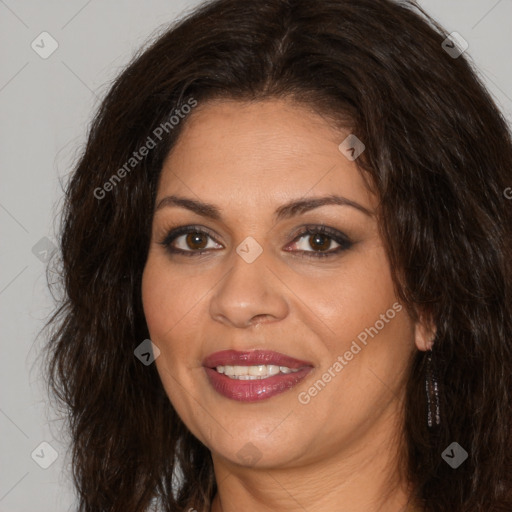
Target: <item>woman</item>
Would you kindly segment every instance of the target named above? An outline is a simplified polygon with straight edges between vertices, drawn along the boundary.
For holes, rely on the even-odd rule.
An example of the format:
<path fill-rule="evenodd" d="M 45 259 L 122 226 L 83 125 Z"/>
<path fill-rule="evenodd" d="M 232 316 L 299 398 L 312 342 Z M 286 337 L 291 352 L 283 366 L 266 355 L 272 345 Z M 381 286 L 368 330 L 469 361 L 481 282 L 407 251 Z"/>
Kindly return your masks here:
<path fill-rule="evenodd" d="M 503 194 L 512 181 L 512 142 L 506 122 L 466 60 L 460 45 L 417 6 L 389 1 L 218 0 L 208 3 L 171 28 L 133 61 L 114 84 L 93 121 L 86 148 L 67 187 L 61 245 L 66 298 L 52 320 L 54 327 L 48 346 L 50 386 L 69 411 L 74 477 L 82 511 L 144 511 L 151 505 L 167 511 L 308 511 L 511 511 L 511 275 L 512 205 Z"/>

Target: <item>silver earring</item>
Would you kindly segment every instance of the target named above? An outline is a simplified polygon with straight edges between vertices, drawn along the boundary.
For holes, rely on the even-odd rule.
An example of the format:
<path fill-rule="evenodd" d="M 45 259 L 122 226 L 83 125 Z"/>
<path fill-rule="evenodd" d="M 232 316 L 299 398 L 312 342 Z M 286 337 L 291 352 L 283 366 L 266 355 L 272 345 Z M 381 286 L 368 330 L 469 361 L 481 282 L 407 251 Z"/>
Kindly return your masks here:
<path fill-rule="evenodd" d="M 429 349 L 427 353 L 425 388 L 426 388 L 427 402 L 427 420 L 429 428 L 440 425 L 440 410 L 439 387 L 437 376 L 432 359 L 432 349 Z"/>

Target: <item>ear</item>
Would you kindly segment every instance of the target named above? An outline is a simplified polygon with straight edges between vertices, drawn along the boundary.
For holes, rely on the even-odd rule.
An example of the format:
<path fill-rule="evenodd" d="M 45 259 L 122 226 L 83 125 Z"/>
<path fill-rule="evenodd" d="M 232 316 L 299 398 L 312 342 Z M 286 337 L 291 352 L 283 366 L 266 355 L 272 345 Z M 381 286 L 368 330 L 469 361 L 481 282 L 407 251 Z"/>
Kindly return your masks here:
<path fill-rule="evenodd" d="M 437 330 L 431 319 L 428 319 L 425 314 L 420 314 L 418 320 L 415 324 L 414 331 L 414 336 L 416 347 L 421 351 L 426 351 L 432 349 Z"/>

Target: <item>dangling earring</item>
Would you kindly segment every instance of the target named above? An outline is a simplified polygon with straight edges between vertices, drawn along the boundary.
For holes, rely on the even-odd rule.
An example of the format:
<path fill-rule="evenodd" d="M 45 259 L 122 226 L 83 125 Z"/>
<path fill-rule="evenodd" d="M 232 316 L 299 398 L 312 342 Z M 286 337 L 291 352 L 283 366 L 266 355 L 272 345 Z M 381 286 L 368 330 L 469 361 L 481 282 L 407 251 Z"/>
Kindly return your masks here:
<path fill-rule="evenodd" d="M 437 374 L 432 359 L 432 347 L 427 351 L 426 374 L 426 380 L 425 380 L 427 399 L 427 420 L 429 428 L 440 425 L 440 411 L 439 388 Z"/>

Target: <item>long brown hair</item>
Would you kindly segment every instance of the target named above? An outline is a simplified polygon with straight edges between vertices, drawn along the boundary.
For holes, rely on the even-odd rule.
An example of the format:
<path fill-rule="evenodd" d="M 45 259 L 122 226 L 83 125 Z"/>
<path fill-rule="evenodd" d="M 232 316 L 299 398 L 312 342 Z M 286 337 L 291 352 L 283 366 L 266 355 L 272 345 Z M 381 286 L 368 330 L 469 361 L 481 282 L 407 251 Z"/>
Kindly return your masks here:
<path fill-rule="evenodd" d="M 49 323 L 49 339 L 46 349 L 49 390 L 66 409 L 72 446 L 72 468 L 81 512 L 143 512 L 153 503 L 165 511 L 208 510 L 216 489 L 210 451 L 191 434 L 171 406 L 154 365 L 144 366 L 134 355 L 134 349 L 149 336 L 141 301 L 141 277 L 147 254 L 156 189 L 164 158 L 172 148 L 187 118 L 170 123 L 170 116 L 185 112 L 184 105 L 220 97 L 256 101 L 279 97 L 291 98 L 350 128 L 367 147 L 357 162 L 380 198 L 379 219 L 399 296 L 413 316 L 419 311 L 431 318 L 437 329 L 433 358 L 439 383 L 441 426 L 430 428 L 426 424 L 425 354 L 418 351 L 411 366 L 405 410 L 403 468 L 428 512 L 512 511 L 512 371 L 512 329 L 511 278 L 512 204 L 503 193 L 512 183 L 512 145 L 509 127 L 464 54 L 455 58 L 442 47 L 448 34 L 416 4 L 386 0 L 217 0 L 204 5 L 174 25 L 137 56 L 115 81 L 92 121 L 86 146 L 66 186 L 60 241 L 60 270 L 65 295 Z M 440 456 L 453 441 L 468 451 L 468 459 L 454 470 Z M 142 156 L 140 151 L 150 137 L 155 146 Z"/>

